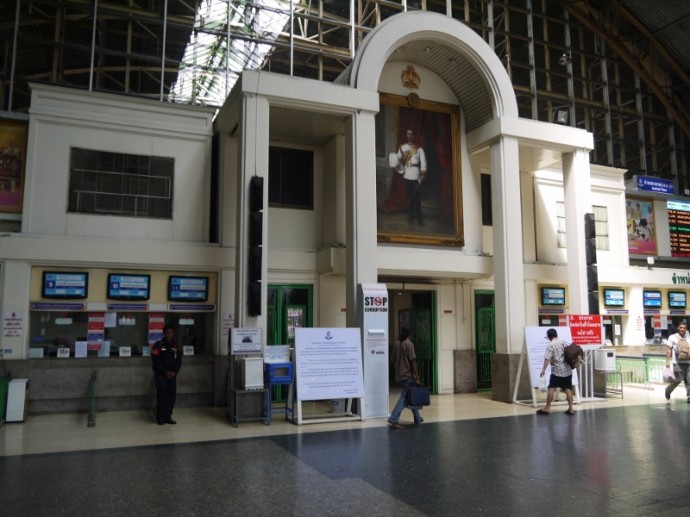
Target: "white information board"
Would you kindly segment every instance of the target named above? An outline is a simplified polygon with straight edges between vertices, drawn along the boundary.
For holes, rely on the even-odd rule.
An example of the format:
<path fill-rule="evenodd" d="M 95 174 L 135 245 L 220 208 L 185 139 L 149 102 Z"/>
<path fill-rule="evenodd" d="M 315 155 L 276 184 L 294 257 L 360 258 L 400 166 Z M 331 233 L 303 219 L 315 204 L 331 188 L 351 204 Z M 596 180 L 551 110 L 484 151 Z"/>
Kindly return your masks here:
<path fill-rule="evenodd" d="M 545 353 L 550 340 L 546 337 L 546 333 L 549 328 L 555 328 L 558 334 L 558 339 L 570 344 L 571 340 L 571 332 L 570 327 L 525 327 L 525 343 L 527 355 L 530 378 L 530 386 L 533 388 L 538 388 L 540 383 L 540 374 L 543 366 Z M 573 370 L 573 385 L 577 385 L 578 381 L 577 370 Z M 551 367 L 547 366 L 545 377 L 548 382 L 551 372 Z"/>
<path fill-rule="evenodd" d="M 297 394 L 297 400 L 318 400 L 360 398 L 364 396 L 361 340 L 359 328 L 295 328 L 295 359 Z"/>
<path fill-rule="evenodd" d="M 260 328 L 232 328 L 230 335 L 230 347 L 231 355 L 252 354 L 261 353 L 263 348 L 262 329 Z"/>
<path fill-rule="evenodd" d="M 536 393 L 540 383 L 540 375 L 544 362 L 544 357 L 549 341 L 546 335 L 549 328 L 555 328 L 558 334 L 559 339 L 568 343 L 571 343 L 571 328 L 567 327 L 524 327 L 525 336 L 517 372 L 515 384 L 513 390 L 513 402 L 520 404 L 529 404 L 536 408 L 537 404 Z M 527 401 L 523 400 L 518 400 L 518 393 L 522 377 L 522 372 L 525 367 L 529 373 L 529 381 L 531 396 L 531 400 Z M 580 403 L 579 383 L 577 370 L 573 370 L 573 375 L 572 380 L 575 402 Z M 547 381 L 551 374 L 551 369 L 548 365 L 545 371 L 545 377 Z"/>

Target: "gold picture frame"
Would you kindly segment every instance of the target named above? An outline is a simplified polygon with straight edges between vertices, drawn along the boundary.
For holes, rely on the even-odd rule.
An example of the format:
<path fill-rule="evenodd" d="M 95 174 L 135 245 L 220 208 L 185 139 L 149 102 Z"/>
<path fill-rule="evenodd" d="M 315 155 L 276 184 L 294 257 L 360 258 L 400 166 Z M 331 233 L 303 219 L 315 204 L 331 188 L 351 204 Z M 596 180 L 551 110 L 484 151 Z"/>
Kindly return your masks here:
<path fill-rule="evenodd" d="M 379 242 L 448 246 L 464 246 L 462 207 L 462 191 L 460 161 L 459 108 L 453 105 L 422 100 L 418 100 L 412 105 L 407 97 L 380 93 L 380 110 L 376 119 L 376 144 L 377 226 Z"/>
<path fill-rule="evenodd" d="M 21 213 L 22 209 L 28 134 L 28 122 L 16 120 L 0 119 L 0 212 L 9 213 Z"/>

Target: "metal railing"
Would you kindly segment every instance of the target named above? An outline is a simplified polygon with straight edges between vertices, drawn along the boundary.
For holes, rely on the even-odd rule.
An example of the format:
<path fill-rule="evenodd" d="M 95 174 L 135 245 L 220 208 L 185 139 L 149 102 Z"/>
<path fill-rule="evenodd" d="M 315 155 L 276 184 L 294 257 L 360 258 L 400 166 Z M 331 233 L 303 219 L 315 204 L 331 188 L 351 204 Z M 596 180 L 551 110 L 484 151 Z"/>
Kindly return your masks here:
<path fill-rule="evenodd" d="M 616 370 L 621 373 L 623 384 L 635 385 L 647 388 L 652 388 L 651 384 L 663 383 L 663 371 L 665 367 L 665 357 L 660 355 L 647 355 L 643 356 L 616 356 Z"/>
<path fill-rule="evenodd" d="M 637 356 L 616 356 L 616 369 L 621 372 L 622 377 L 622 381 L 624 384 L 635 385 L 647 388 L 650 388 L 649 383 L 647 361 L 647 357 Z"/>
<path fill-rule="evenodd" d="M 88 388 L 89 403 L 88 422 L 87 427 L 95 427 L 96 423 L 96 396 L 97 374 L 97 370 L 94 370 L 91 375 Z"/>

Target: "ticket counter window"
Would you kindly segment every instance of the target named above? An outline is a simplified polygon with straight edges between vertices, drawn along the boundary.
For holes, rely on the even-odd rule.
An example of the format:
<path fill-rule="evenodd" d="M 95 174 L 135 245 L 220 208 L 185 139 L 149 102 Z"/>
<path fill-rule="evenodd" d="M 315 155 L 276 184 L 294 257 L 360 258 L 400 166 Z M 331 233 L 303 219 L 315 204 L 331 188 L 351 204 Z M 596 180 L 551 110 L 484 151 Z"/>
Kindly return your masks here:
<path fill-rule="evenodd" d="M 147 355 L 149 334 L 149 313 L 108 313 L 102 323 L 93 319 L 88 312 L 44 312 L 32 311 L 30 321 L 30 343 L 29 358 L 86 357 L 119 357 L 121 347 L 128 347 L 132 356 Z M 179 346 L 191 346 L 195 355 L 212 355 L 214 313 L 197 313 L 191 314 L 165 313 L 165 323 L 173 325 Z"/>
<path fill-rule="evenodd" d="M 688 319 L 690 319 L 688 316 L 677 316 L 669 317 L 666 326 L 664 326 L 663 317 L 661 328 L 654 328 L 654 316 L 645 316 L 645 335 L 647 344 L 665 344 L 669 336 L 675 333 L 677 325 L 682 322 L 687 323 Z"/>

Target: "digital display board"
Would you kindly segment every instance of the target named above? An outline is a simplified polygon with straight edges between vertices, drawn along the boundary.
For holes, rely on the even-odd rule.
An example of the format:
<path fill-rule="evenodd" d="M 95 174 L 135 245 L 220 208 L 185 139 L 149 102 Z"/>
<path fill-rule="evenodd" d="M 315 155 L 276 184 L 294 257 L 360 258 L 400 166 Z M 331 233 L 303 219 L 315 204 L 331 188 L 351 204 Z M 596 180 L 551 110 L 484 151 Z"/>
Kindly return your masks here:
<path fill-rule="evenodd" d="M 643 308 L 661 308 L 662 304 L 662 295 L 660 291 L 643 291 Z"/>
<path fill-rule="evenodd" d="M 150 296 L 150 275 L 113 274 L 108 274 L 108 281 L 107 297 L 110 299 L 125 300 L 148 300 Z"/>
<path fill-rule="evenodd" d="M 208 277 L 197 277 L 175 276 L 170 276 L 168 286 L 168 299 L 172 301 L 207 301 L 208 297 L 208 287 L 209 281 Z"/>
<path fill-rule="evenodd" d="M 604 305 L 611 307 L 621 307 L 625 305 L 625 291 L 622 289 L 604 289 Z"/>
<path fill-rule="evenodd" d="M 541 291 L 542 295 L 542 305 L 557 306 L 565 306 L 565 288 L 559 287 L 542 287 Z"/>
<path fill-rule="evenodd" d="M 669 227 L 670 243 L 671 257 L 690 257 L 690 203 L 685 201 L 669 200 L 667 203 L 667 211 Z"/>
<path fill-rule="evenodd" d="M 687 297 L 686 292 L 668 291 L 668 302 L 669 308 L 687 308 Z"/>
<path fill-rule="evenodd" d="M 88 273 L 84 272 L 43 272 L 42 297 L 46 298 L 61 299 L 80 299 L 87 298 L 88 294 Z"/>

